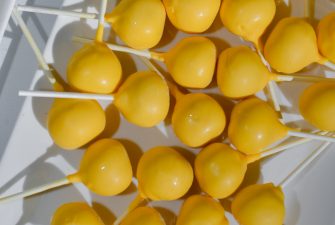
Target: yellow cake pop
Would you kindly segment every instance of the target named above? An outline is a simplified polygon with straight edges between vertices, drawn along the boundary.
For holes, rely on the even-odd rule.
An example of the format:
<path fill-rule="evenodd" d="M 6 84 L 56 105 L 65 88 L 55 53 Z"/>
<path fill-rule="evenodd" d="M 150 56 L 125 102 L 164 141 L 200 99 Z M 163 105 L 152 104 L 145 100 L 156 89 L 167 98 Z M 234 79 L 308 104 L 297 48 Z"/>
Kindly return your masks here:
<path fill-rule="evenodd" d="M 266 184 L 257 184 L 249 186 L 245 188 L 237 194 L 232 203 L 232 212 L 234 216 L 240 225 L 280 225 L 284 224 L 285 210 L 284 199 L 284 195 L 280 187 L 276 187 L 271 183 Z"/>
<path fill-rule="evenodd" d="M 200 33 L 206 31 L 210 27 L 214 20 L 219 10 L 221 2 L 220 0 L 213 0 L 209 2 L 201 0 L 195 0 L 191 1 L 185 0 L 163 0 L 168 16 L 172 24 L 179 29 L 186 32 L 196 33 Z"/>
<path fill-rule="evenodd" d="M 335 14 L 334 12 L 324 17 L 319 23 L 317 31 L 318 45 L 321 54 L 333 63 L 335 63 Z"/>
<path fill-rule="evenodd" d="M 101 219 L 98 215 L 87 203 L 79 202 L 75 202 L 71 203 L 67 203 L 59 207 L 55 212 L 51 220 L 51 225 L 104 225 L 103 221 Z"/>
<path fill-rule="evenodd" d="M 175 133 L 178 138 L 185 144 L 191 147 L 198 147 L 203 145 L 214 138 L 219 136 L 223 131 L 225 127 L 226 123 L 225 113 L 222 108 L 214 99 L 207 95 L 202 93 L 193 93 L 180 96 L 176 99 L 176 104 L 172 116 L 172 126 Z"/>
<path fill-rule="evenodd" d="M 149 207 L 140 207 L 135 209 L 131 212 L 124 218 L 120 224 L 121 225 L 165 225 L 165 223 L 163 219 L 159 213 L 153 208 Z"/>
<path fill-rule="evenodd" d="M 86 144 L 101 133 L 104 129 L 106 123 L 105 112 L 97 102 L 93 100 L 69 99 L 56 99 L 53 104 L 48 114 L 47 125 L 49 133 L 55 143 L 63 149 L 72 150 L 79 148 Z"/>
<path fill-rule="evenodd" d="M 225 209 L 221 206 L 219 202 L 209 197 L 204 196 L 200 195 L 193 195 L 185 200 L 184 204 L 183 204 L 178 217 L 176 225 L 205 225 L 203 224 L 210 225 L 228 225 L 229 223 L 225 216 Z"/>
<path fill-rule="evenodd" d="M 299 101 L 299 107 L 301 115 L 310 123 L 316 127 L 321 130 L 330 131 L 335 131 L 335 120 L 331 118 L 333 118 L 335 114 L 335 82 L 320 82 L 312 85 L 305 90 L 302 94 Z"/>
<path fill-rule="evenodd" d="M 193 181 L 193 169 L 189 162 L 180 154 L 174 149 L 167 147 L 155 147 L 145 152 L 141 158 L 138 165 L 137 171 L 138 187 L 141 197 L 145 199 L 147 198 L 153 200 L 174 200 L 178 199 L 187 193 L 191 186 Z"/>
<path fill-rule="evenodd" d="M 151 48 L 158 44 L 162 36 L 164 28 L 166 15 L 165 9 L 163 3 L 159 0 L 122 0 L 114 9 L 110 14 L 106 14 L 106 21 L 110 23 L 113 29 L 124 42 L 131 47 L 137 49 L 146 49 Z"/>
<path fill-rule="evenodd" d="M 271 33 L 265 44 L 264 53 L 266 59 L 272 67 L 279 72 L 288 73 L 294 73 L 299 71 L 313 62 L 324 63 L 324 59 L 319 55 L 316 36 L 315 32 L 312 26 L 302 18 L 288 17 L 290 18 L 285 18 L 278 22 L 278 23 Z"/>
<path fill-rule="evenodd" d="M 125 117 L 129 121 L 139 126 L 146 127 L 152 127 L 164 120 L 168 113 L 170 101 L 169 93 L 169 89 L 164 79 L 154 72 L 150 71 L 144 71 L 140 72 L 137 72 L 129 76 L 115 95 L 115 99 L 114 102 L 116 106 Z"/>
<path fill-rule="evenodd" d="M 246 40 L 253 42 L 257 48 L 260 48 L 259 44 L 259 40 L 262 35 L 266 29 L 270 24 L 274 17 L 276 12 L 276 7 L 275 0 L 224 0 L 221 7 L 220 12 L 221 19 L 225 27 L 233 33 L 241 37 Z"/>

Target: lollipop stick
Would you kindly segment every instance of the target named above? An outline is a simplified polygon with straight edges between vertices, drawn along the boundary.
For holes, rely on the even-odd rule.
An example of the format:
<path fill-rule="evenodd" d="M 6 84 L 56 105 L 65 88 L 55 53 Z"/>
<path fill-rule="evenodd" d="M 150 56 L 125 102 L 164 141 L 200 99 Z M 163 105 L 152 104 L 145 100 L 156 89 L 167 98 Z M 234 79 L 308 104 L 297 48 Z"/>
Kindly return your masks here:
<path fill-rule="evenodd" d="M 126 210 L 127 211 L 125 211 L 121 214 L 122 215 L 118 217 L 114 223 L 114 225 L 119 225 L 126 216 L 132 211 L 136 208 L 144 201 L 146 200 L 138 194 L 135 198 L 130 204 Z"/>
<path fill-rule="evenodd" d="M 98 15 L 94 13 L 85 13 L 69 11 L 56 9 L 53 8 L 41 7 L 30 6 L 18 5 L 17 8 L 18 11 L 30 12 L 46 14 L 53 15 L 57 15 L 75 17 L 87 19 L 97 19 Z"/>
<path fill-rule="evenodd" d="M 303 81 L 312 82 L 329 81 L 335 81 L 335 79 L 331 78 L 315 76 L 311 76 L 297 75 L 285 75 L 277 74 L 274 79 L 278 82 L 285 81 Z"/>
<path fill-rule="evenodd" d="M 39 64 L 46 74 L 48 79 L 52 85 L 53 84 L 56 82 L 56 81 L 52 74 L 48 65 L 45 60 L 32 35 L 27 26 L 23 20 L 21 16 L 16 9 L 15 7 L 12 12 L 13 17 L 15 18 L 19 25 L 24 35 L 28 41 L 34 52 Z"/>
<path fill-rule="evenodd" d="M 335 64 L 329 61 L 326 61 L 322 64 L 325 66 L 329 68 L 330 69 L 335 70 Z"/>
<path fill-rule="evenodd" d="M 67 178 L 63 178 L 63 179 L 58 180 L 48 184 L 37 187 L 32 189 L 15 194 L 3 197 L 0 197 L 0 203 L 4 203 L 20 199 L 22 199 L 29 196 L 35 195 L 42 192 L 59 187 L 67 185 L 71 183 Z"/>
<path fill-rule="evenodd" d="M 99 22 L 98 27 L 96 34 L 96 41 L 102 42 L 103 40 L 104 23 L 106 21 L 104 20 L 105 16 L 107 7 L 107 0 L 101 0 L 100 11 L 99 13 L 98 24 Z"/>
<path fill-rule="evenodd" d="M 305 132 L 301 132 L 290 130 L 289 132 L 288 130 L 288 135 L 291 136 L 307 138 L 318 140 L 330 142 L 335 142 L 335 138 L 333 137 L 329 137 L 317 134 L 314 134 Z"/>
<path fill-rule="evenodd" d="M 19 91 L 19 96 L 24 96 L 48 98 L 53 98 L 72 99 L 82 99 L 101 100 L 112 101 L 114 100 L 114 96 L 113 95 L 93 94 L 87 93 L 67 92 L 62 92 L 44 91 Z"/>

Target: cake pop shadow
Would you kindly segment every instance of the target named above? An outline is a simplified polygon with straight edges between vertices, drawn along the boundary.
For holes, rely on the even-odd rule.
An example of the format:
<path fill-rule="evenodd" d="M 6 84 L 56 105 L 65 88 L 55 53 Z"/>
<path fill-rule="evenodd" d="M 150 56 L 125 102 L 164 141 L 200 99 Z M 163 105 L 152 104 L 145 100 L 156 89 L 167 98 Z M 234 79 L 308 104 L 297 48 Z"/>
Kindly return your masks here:
<path fill-rule="evenodd" d="M 105 225 L 113 225 L 115 220 L 116 220 L 116 216 L 110 211 L 108 207 L 104 206 L 104 205 L 97 202 L 93 202 L 92 205 L 92 207 L 102 220 Z"/>
<path fill-rule="evenodd" d="M 218 12 L 215 18 L 215 19 L 212 24 L 207 31 L 204 32 L 207 34 L 209 34 L 214 33 L 220 30 L 223 26 L 222 22 L 220 18 L 220 13 Z"/>
<path fill-rule="evenodd" d="M 176 223 L 177 217 L 171 210 L 161 207 L 152 207 L 155 209 L 159 212 L 165 222 L 166 225 L 175 225 Z"/>
<path fill-rule="evenodd" d="M 235 192 L 234 194 L 239 192 L 241 190 L 248 186 L 258 183 L 263 183 L 263 179 L 260 168 L 261 168 L 261 161 L 259 160 L 252 163 L 248 164 L 246 173 L 244 179 L 242 183 L 239 187 Z"/>
<path fill-rule="evenodd" d="M 157 45 L 152 49 L 155 49 L 162 48 L 171 43 L 175 38 L 178 32 L 178 29 L 174 27 L 172 23 L 169 20 L 167 16 L 166 19 L 163 34 L 161 39 Z"/>

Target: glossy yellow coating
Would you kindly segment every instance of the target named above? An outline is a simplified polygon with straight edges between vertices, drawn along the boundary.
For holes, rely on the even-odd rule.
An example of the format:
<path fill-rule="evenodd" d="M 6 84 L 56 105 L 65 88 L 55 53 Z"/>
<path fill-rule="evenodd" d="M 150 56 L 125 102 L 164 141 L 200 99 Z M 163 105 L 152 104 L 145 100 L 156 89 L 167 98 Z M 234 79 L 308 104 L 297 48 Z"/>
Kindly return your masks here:
<path fill-rule="evenodd" d="M 122 70 L 121 65 L 118 59 L 112 50 L 109 49 L 105 44 L 96 42 L 94 43 L 86 44 L 78 51 L 74 53 L 69 61 L 67 68 L 67 79 L 69 84 L 74 88 L 80 91 L 86 92 L 106 94 L 112 93 L 116 88 L 121 80 L 122 74 Z"/>
<path fill-rule="evenodd" d="M 136 49 L 146 49 L 151 48 L 158 44 L 163 34 L 164 27 L 165 23 L 166 15 L 165 9 L 163 3 L 159 0 L 122 0 L 114 9 L 110 14 L 106 14 L 106 21 L 111 23 L 111 25 L 114 30 L 122 40 L 129 46 Z"/>
<path fill-rule="evenodd" d="M 197 36 L 199 37 L 188 37 L 183 39 L 173 48 L 167 53 L 163 56 L 165 60 L 168 70 L 175 81 L 180 85 L 184 87 L 191 88 L 204 88 L 208 86 L 211 82 L 214 74 L 216 62 L 217 55 L 217 51 L 216 47 L 212 41 L 207 38 Z"/>
<path fill-rule="evenodd" d="M 144 71 L 140 72 L 137 72 L 129 76 L 120 88 L 116 94 L 114 103 L 116 106 L 127 120 L 141 127 L 151 127 L 156 125 L 164 120 L 168 113 L 170 101 L 169 89 L 165 80 L 156 73 L 151 71 Z"/>
<path fill-rule="evenodd" d="M 310 86 L 304 91 L 300 97 L 299 102 L 299 107 L 301 115 L 310 123 L 316 127 L 321 130 L 330 131 L 335 131 L 335 120 L 333 119 L 335 114 L 335 82 L 319 82 Z"/>
<path fill-rule="evenodd" d="M 226 119 L 225 114 L 221 106 L 214 99 L 207 95 L 202 93 L 193 93 L 182 96 L 177 100 L 172 116 L 172 126 L 175 133 L 178 138 L 185 144 L 191 147 L 198 147 L 203 145 L 214 138 L 219 136 L 223 131 L 225 127 L 226 123 Z"/>
<path fill-rule="evenodd" d="M 51 107 L 48 114 L 47 125 L 49 133 L 55 143 L 60 147 L 67 150 L 73 150 L 81 147 L 89 142 L 104 130 L 106 123 L 106 119 L 104 110 L 101 107 L 99 103 L 93 100 L 69 99 L 56 99 Z"/>
<path fill-rule="evenodd" d="M 183 204 L 178 217 L 176 225 L 229 225 L 229 223 L 225 216 L 225 212 L 224 209 L 219 202 L 209 197 L 204 196 L 200 195 L 193 195 L 185 200 L 184 204 Z"/>
<path fill-rule="evenodd" d="M 101 219 L 98 215 L 87 203 L 81 202 L 76 202 L 72 203 L 67 203 L 59 207 L 55 212 L 51 220 L 51 225 L 104 225 L 103 221 Z"/>
<path fill-rule="evenodd" d="M 271 74 L 266 67 L 265 67 L 257 53 L 253 51 L 249 48 L 245 46 L 239 46 L 226 49 L 220 54 L 219 59 L 217 70 L 217 83 L 220 90 L 223 95 L 230 98 L 240 98 L 248 96 L 253 95 L 259 91 L 263 90 L 269 81 L 271 76 Z"/>
<path fill-rule="evenodd" d="M 159 213 L 154 208 L 148 207 L 139 207 L 129 213 L 122 221 L 120 225 L 165 225 L 165 223 L 163 219 Z"/>
<path fill-rule="evenodd" d="M 193 170 L 190 164 L 182 155 L 172 148 L 166 147 L 155 147 L 145 152 L 139 162 L 137 170 L 138 188 L 140 193 L 143 198 L 147 198 L 153 200 L 174 200 L 178 199 L 187 193 L 191 186 L 193 181 Z"/>
<path fill-rule="evenodd" d="M 110 139 L 101 139 L 88 147 L 81 161 L 79 170 L 76 174 L 68 176 L 68 179 L 73 182 L 79 181 L 83 183 L 94 193 L 105 196 L 111 196 L 119 194 L 128 188 L 131 182 L 133 174 L 132 173 L 132 167 L 126 150 L 122 144 L 118 141 Z"/>
<path fill-rule="evenodd" d="M 318 45 L 320 51 L 322 55 L 332 62 L 335 63 L 335 12 L 332 13 L 324 17 L 319 23 L 317 31 Z"/>
<path fill-rule="evenodd" d="M 310 64 L 321 60 L 318 50 L 316 35 L 314 30 L 312 26 L 302 18 L 288 17 L 290 18 L 285 18 L 278 22 L 266 42 L 264 49 L 264 56 L 271 66 L 271 67 L 280 72 L 291 74 L 299 71 Z"/>
<path fill-rule="evenodd" d="M 236 191 L 242 182 L 244 178 L 247 168 L 247 162 L 246 158 L 242 154 L 225 144 L 221 143 L 213 143 L 206 147 L 196 156 L 194 169 L 195 171 L 195 175 L 202 190 L 214 198 L 219 199 L 225 198 L 229 196 Z"/>
<path fill-rule="evenodd" d="M 211 0 L 210 2 L 201 0 L 195 0 L 191 1 L 187 0 L 163 0 L 167 13 L 168 17 L 173 25 L 180 30 L 187 32 L 196 33 L 201 33 L 205 31 L 210 27 L 214 20 L 219 10 L 221 2 L 220 0 Z"/>
<path fill-rule="evenodd" d="M 276 113 L 272 107 L 265 102 L 257 98 L 253 97 L 242 101 L 235 106 L 232 112 L 230 123 L 228 129 L 228 136 L 233 145 L 240 151 L 246 154 L 256 154 L 261 152 L 265 148 L 279 140 L 287 136 L 288 132 L 288 128 L 283 125 L 280 121 Z"/>
<path fill-rule="evenodd" d="M 241 225 L 284 225 L 285 210 L 284 199 L 284 194 L 280 187 L 276 187 L 271 183 L 266 184 L 257 184 L 249 186 L 238 193 L 232 203 L 232 212 L 235 218 L 239 223 Z"/>
<path fill-rule="evenodd" d="M 272 21 L 275 15 L 276 11 L 276 7 L 275 0 L 224 0 L 221 7 L 220 12 L 220 16 L 223 23 L 225 27 L 233 33 L 241 37 L 246 40 L 253 42 L 257 47 L 258 45 L 259 39 Z"/>

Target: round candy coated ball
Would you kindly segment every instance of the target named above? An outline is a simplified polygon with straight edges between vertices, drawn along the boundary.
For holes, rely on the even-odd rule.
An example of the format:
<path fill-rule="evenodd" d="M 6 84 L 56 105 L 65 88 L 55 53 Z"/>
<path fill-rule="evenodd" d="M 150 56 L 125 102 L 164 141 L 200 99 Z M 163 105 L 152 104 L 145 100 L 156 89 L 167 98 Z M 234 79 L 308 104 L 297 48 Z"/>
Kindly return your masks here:
<path fill-rule="evenodd" d="M 87 44 L 82 48 L 79 51 L 75 52 L 69 61 L 67 68 L 67 79 L 70 85 L 71 86 L 79 91 L 96 93 L 107 94 L 112 93 L 116 88 L 121 80 L 122 74 L 122 70 L 121 65 L 118 59 L 112 50 L 109 49 L 105 44 L 99 43 L 90 43 L 92 44 Z"/>
<path fill-rule="evenodd" d="M 214 74 L 215 68 L 216 63 L 217 53 L 216 47 L 212 41 L 207 38 L 203 37 L 188 37 L 183 39 L 173 48 L 169 52 L 164 55 L 167 67 L 173 79 L 180 85 L 189 88 L 204 88 L 208 86 L 211 82 Z"/>
<path fill-rule="evenodd" d="M 244 46 L 235 47 L 224 50 L 220 55 L 217 70 L 217 80 L 218 86 L 222 94 L 227 97 L 232 98 L 239 98 L 249 96 L 254 94 L 264 89 L 270 78 L 270 73 L 266 67 L 265 67 L 257 53 L 256 53 L 249 48 Z"/>
<path fill-rule="evenodd" d="M 152 200 L 175 200 L 185 195 L 192 185 L 193 179 L 193 169 L 189 162 L 180 154 L 174 149 L 167 147 L 155 147 L 144 153 L 139 162 L 137 170 L 138 186 L 139 191 L 144 198 L 148 198 Z"/>
<path fill-rule="evenodd" d="M 230 140 L 237 149 L 242 152 L 246 154 L 257 154 L 261 152 L 265 148 L 286 136 L 288 132 L 288 128 L 281 124 L 276 113 L 272 108 L 272 107 L 265 102 L 257 98 L 253 97 L 246 100 L 242 101 L 235 106 L 232 112 L 230 124 L 228 130 L 228 136 Z"/>
<path fill-rule="evenodd" d="M 172 126 L 175 133 L 178 138 L 185 144 L 191 147 L 197 147 L 201 146 L 205 144 L 209 141 L 218 136 L 222 133 L 225 127 L 226 121 L 225 114 L 222 108 L 214 99 L 207 95 L 202 93 L 194 93 L 185 95 L 178 99 L 175 106 L 172 117 Z"/>
<path fill-rule="evenodd" d="M 165 23 L 166 14 L 165 9 L 163 3 L 159 0 L 122 0 L 114 9 L 112 12 L 106 15 L 106 20 L 112 24 L 112 27 L 121 39 L 129 46 L 136 49 L 146 49 L 151 48 L 158 44 L 163 34 L 164 27 Z"/>
<path fill-rule="evenodd" d="M 166 81 L 154 72 L 150 71 L 144 71 L 142 72 L 138 72 L 129 76 L 129 77 L 124 83 L 115 95 L 115 99 L 114 103 L 127 120 L 139 126 L 144 127 L 151 127 L 156 125 L 164 120 L 168 113 L 169 109 L 170 100 L 169 91 Z"/>
<path fill-rule="evenodd" d="M 71 150 L 81 147 L 89 142 L 103 131 L 106 123 L 105 112 L 97 102 L 93 100 L 67 99 L 56 99 L 53 104 L 48 114 L 47 125 L 50 135 L 55 143 L 60 147 L 64 149 Z"/>
<path fill-rule="evenodd" d="M 76 181 L 76 179 L 82 182 L 94 193 L 105 196 L 112 196 L 120 193 L 127 189 L 131 182 L 132 178 L 132 167 L 126 150 L 120 142 L 110 139 L 101 139 L 88 147 L 82 159 L 78 173 L 74 175 L 70 175 L 68 179 Z"/>
<path fill-rule="evenodd" d="M 196 33 L 200 33 L 206 31 L 210 27 L 214 20 L 219 10 L 221 2 L 220 0 L 205 1 L 201 0 L 195 0 L 191 1 L 185 0 L 163 0 L 168 16 L 172 24 L 179 29 L 186 32 Z"/>
<path fill-rule="evenodd" d="M 153 208 L 149 207 L 139 207 L 132 211 L 122 220 L 121 225 L 165 225 L 165 223 L 163 219 L 159 213 Z"/>
<path fill-rule="evenodd" d="M 220 143 L 213 143 L 203 149 L 197 156 L 195 160 L 195 175 L 202 190 L 214 198 L 220 199 L 225 198 L 229 196 L 234 192 L 235 192 L 242 182 L 244 178 L 247 168 L 247 162 L 245 157 L 237 151 L 229 147 L 228 145 Z"/>
<path fill-rule="evenodd" d="M 77 202 L 73 202 L 75 203 L 67 203 L 59 207 L 54 214 L 51 220 L 51 225 L 104 225 L 103 221 L 101 219 L 98 215 L 90 206 L 85 203 Z"/>
<path fill-rule="evenodd" d="M 225 216 L 224 208 L 220 204 L 219 202 L 211 198 L 200 195 L 194 195 L 186 199 L 182 207 L 179 216 L 178 216 L 176 225 L 228 225 L 229 223 Z"/>
<path fill-rule="evenodd" d="M 322 55 L 335 64 L 335 17 L 335 12 L 332 13 L 324 17 L 319 23 L 317 31 L 318 45 L 320 51 Z"/>
<path fill-rule="evenodd" d="M 249 186 L 238 193 L 232 203 L 232 212 L 235 218 L 239 223 L 241 225 L 280 225 L 284 224 L 285 211 L 284 200 L 284 195 L 280 187 L 276 187 L 271 183 L 266 184 L 257 184 Z"/>
<path fill-rule="evenodd" d="M 318 62 L 320 60 L 320 56 L 318 52 L 316 35 L 314 30 L 312 26 L 302 18 L 288 17 L 290 18 L 285 18 L 278 22 L 278 23 L 271 33 L 265 45 L 264 50 L 264 56 L 271 66 L 273 68 L 279 72 L 287 73 L 289 74 L 297 72 L 301 70 L 305 67 L 314 62 Z"/>
<path fill-rule="evenodd" d="M 270 24 L 274 17 L 276 12 L 276 5 L 274 0 L 224 0 L 221 7 L 220 13 L 221 19 L 225 27 L 233 33 L 241 37 L 258 45 L 258 41 L 261 36 Z"/>
<path fill-rule="evenodd" d="M 310 123 L 316 127 L 321 130 L 330 131 L 335 131 L 335 121 L 333 118 L 335 114 L 335 82 L 318 82 L 308 87 L 302 94 L 299 101 L 299 106 L 300 112 L 305 119 Z"/>

